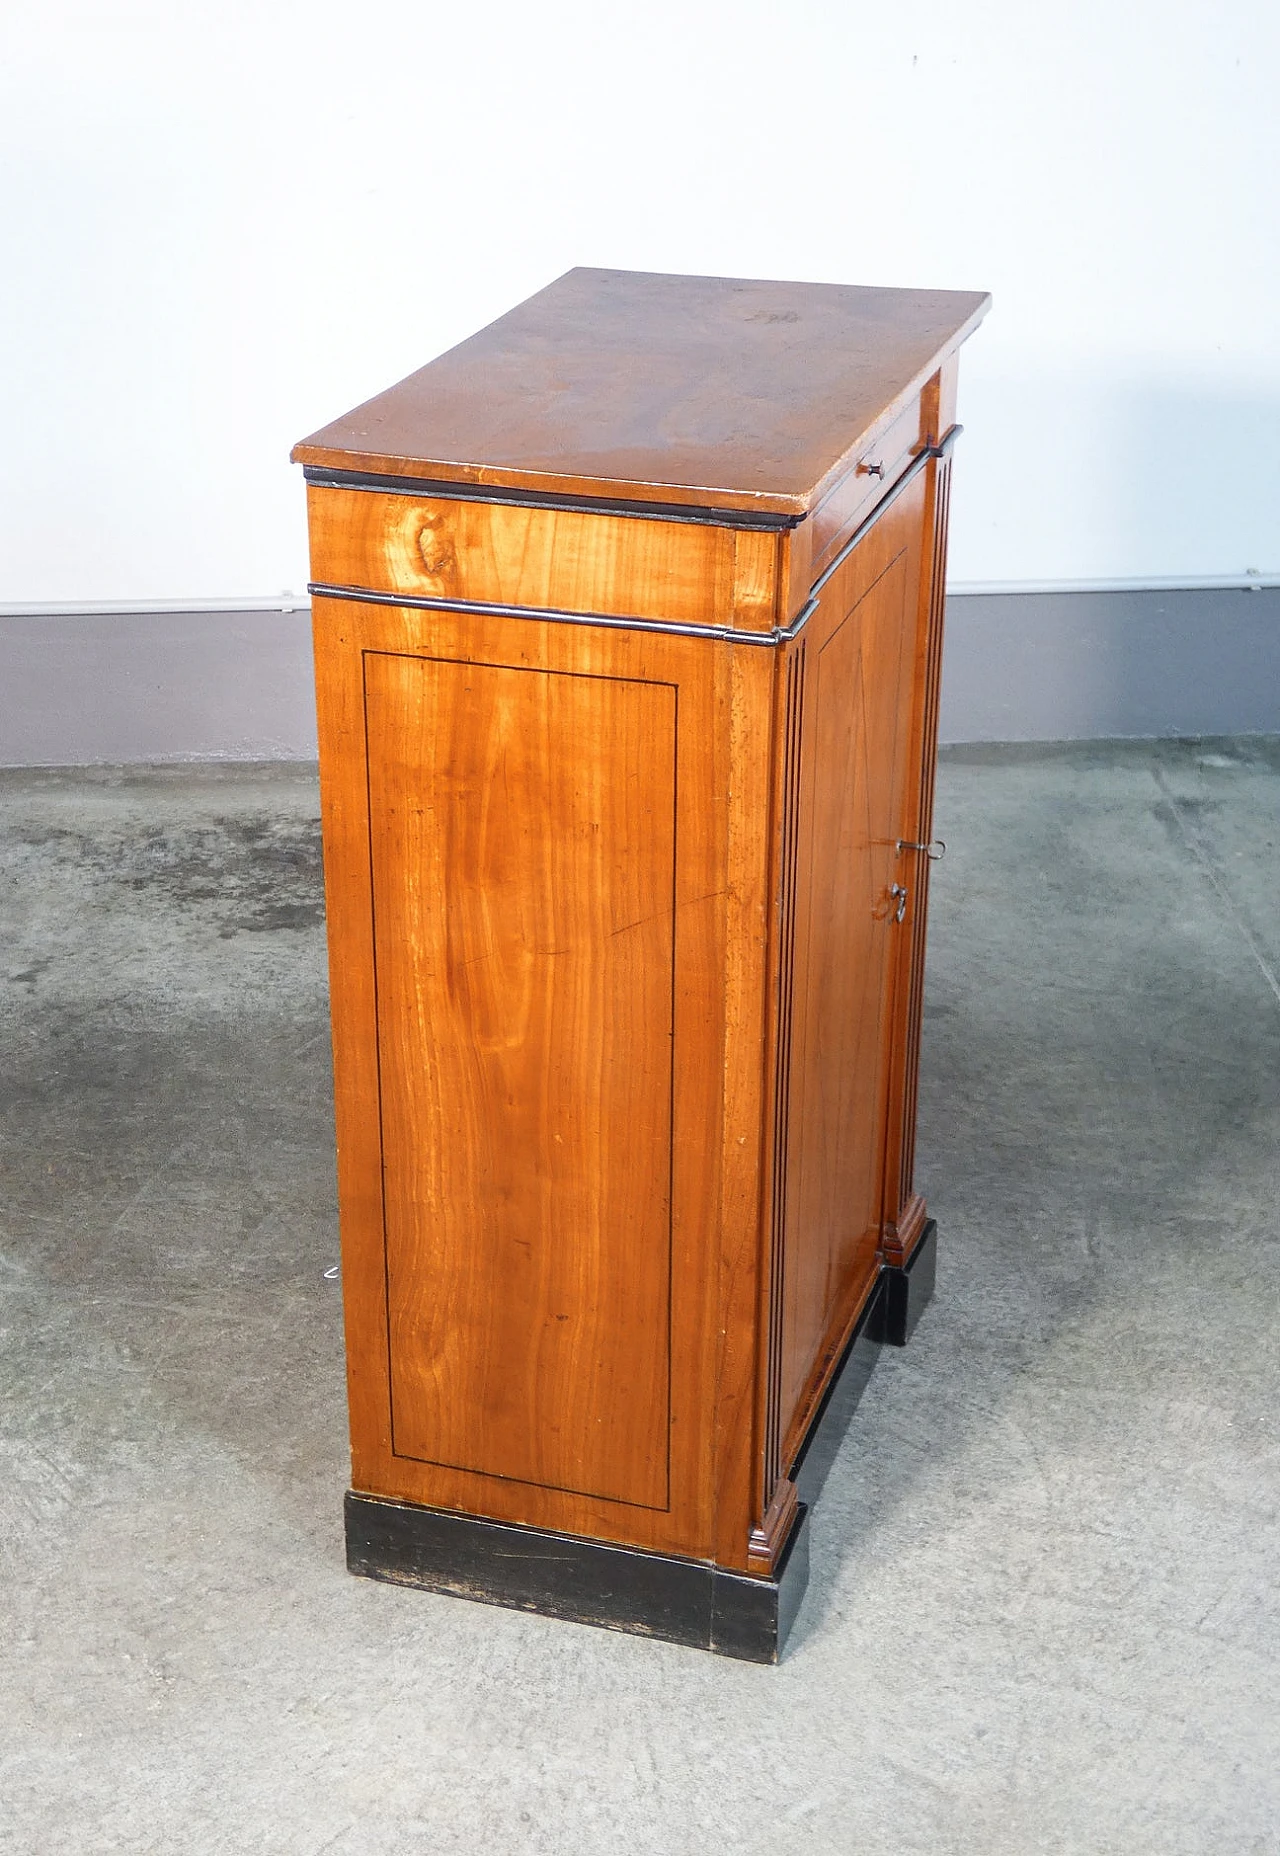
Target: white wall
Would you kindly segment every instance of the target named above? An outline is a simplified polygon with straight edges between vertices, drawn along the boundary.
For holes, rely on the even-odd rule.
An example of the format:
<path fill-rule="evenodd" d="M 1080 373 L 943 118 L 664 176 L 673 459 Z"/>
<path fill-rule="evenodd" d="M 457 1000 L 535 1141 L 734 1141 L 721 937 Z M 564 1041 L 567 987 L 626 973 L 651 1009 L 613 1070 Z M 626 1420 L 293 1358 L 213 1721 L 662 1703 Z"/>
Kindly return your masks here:
<path fill-rule="evenodd" d="M 960 583 L 1194 576 L 1280 571 L 1280 109 L 1280 8 L 1264 0 L 658 0 L 641 8 L 591 0 L 360 0 L 10 0 L 0 27 L 0 276 L 6 299 L 0 336 L 0 603 L 260 598 L 305 584 L 302 481 L 286 460 L 291 441 L 412 369 L 573 264 L 993 290 L 996 308 L 966 352 L 952 572 Z"/>

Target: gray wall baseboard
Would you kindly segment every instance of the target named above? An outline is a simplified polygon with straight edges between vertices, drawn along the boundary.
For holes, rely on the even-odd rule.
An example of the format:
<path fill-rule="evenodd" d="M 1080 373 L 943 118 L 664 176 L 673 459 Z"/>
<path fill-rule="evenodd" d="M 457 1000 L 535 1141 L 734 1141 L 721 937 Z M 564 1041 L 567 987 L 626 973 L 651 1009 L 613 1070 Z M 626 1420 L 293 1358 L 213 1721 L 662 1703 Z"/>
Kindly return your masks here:
<path fill-rule="evenodd" d="M 315 759 L 317 750 L 309 610 L 78 613 L 73 615 L 0 616 L 0 766 L 53 766 L 220 759 L 232 760 Z"/>
<path fill-rule="evenodd" d="M 1280 732 L 1280 588 L 1254 590 L 1205 589 L 993 593 L 950 596 L 947 604 L 940 733 L 944 742 L 1021 741 L 1267 734 Z"/>
<path fill-rule="evenodd" d="M 960 594 L 949 597 L 940 736 L 945 743 L 1280 733 L 1280 591 L 1195 590 Z M 198 760 L 311 760 L 317 755 L 313 680 L 307 611 L 207 611 L 0 615 L 0 766 L 55 766 Z"/>

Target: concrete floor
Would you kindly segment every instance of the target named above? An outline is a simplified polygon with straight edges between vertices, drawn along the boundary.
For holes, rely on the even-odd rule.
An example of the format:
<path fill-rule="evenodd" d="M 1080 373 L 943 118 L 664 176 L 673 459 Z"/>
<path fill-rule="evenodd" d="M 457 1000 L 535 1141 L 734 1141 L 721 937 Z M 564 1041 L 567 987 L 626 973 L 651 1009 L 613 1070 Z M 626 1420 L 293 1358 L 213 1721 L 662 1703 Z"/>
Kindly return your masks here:
<path fill-rule="evenodd" d="M 0 1850 L 50 1856 L 104 1851 L 367 1856 L 419 1851 L 651 1856 L 980 1852 L 1271 1852 L 1280 1850 L 1280 1447 L 1277 1440 L 1280 1153 L 1280 743 L 954 751 L 941 772 L 938 826 L 951 848 L 935 879 L 919 1168 L 942 1234 L 938 1297 L 906 1353 L 884 1356 L 814 1521 L 814 1577 L 789 1658 L 779 1670 L 350 1579 L 343 1570 L 340 1508 L 346 1468 L 330 1099 L 315 789 L 305 770 L 232 768 L 1 774 L 0 1008 L 4 1009 L 0 1506 Z"/>

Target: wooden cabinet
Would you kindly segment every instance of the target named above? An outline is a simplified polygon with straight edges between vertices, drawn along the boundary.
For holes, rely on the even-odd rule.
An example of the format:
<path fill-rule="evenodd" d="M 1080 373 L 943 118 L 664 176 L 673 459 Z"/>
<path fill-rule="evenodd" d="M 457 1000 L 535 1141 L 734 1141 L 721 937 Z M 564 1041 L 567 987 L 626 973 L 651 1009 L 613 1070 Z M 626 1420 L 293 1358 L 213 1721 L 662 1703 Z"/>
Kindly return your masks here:
<path fill-rule="evenodd" d="M 309 496 L 353 1469 L 346 1521 L 352 1570 L 770 1660 L 804 1589 L 806 1503 L 878 1345 L 905 1338 L 932 1283 L 933 1229 L 913 1185 L 912 1154 L 956 352 L 988 307 L 984 296 L 575 271 L 406 381 L 297 446 Z"/>

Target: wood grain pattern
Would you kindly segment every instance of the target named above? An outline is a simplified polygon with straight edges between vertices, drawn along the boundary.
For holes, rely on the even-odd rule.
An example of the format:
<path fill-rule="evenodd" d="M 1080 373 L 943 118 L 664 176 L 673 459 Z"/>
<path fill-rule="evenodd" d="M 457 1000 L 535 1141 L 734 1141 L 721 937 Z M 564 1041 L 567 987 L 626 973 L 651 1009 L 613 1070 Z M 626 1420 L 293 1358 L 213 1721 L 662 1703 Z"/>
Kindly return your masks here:
<path fill-rule="evenodd" d="M 368 1494 L 772 1576 L 797 1520 L 795 1455 L 884 1262 L 904 1262 L 926 1221 L 912 1175 L 928 862 L 898 846 L 931 835 L 949 464 L 932 458 L 904 485 L 894 477 L 955 419 L 956 347 L 988 305 L 980 297 L 578 272 L 296 451 L 312 463 L 532 491 L 665 501 L 713 512 L 706 523 L 331 484 L 309 490 L 313 577 L 375 599 L 316 597 L 314 612 L 353 1484 Z M 796 637 L 747 644 L 676 631 L 683 623 L 765 635 L 796 617 L 820 571 L 879 509 Z M 732 512 L 767 510 L 801 518 L 788 532 L 731 526 Z M 554 613 L 612 615 L 618 626 L 560 622 Z M 901 923 L 889 893 L 908 886 Z"/>
<path fill-rule="evenodd" d="M 900 862 L 902 878 L 913 890 L 907 932 L 897 952 L 891 1039 L 894 1056 L 883 1249 L 887 1263 L 904 1267 L 926 1226 L 926 1205 L 914 1186 L 914 1160 L 924 988 L 928 900 L 931 864 L 924 853 L 904 848 Z M 932 839 L 945 600 L 945 570 L 952 461 L 948 455 L 931 470 L 925 515 L 927 568 L 921 580 L 915 642 L 913 742 L 915 749 L 905 801 L 904 839 L 910 844 L 929 844 Z"/>
<path fill-rule="evenodd" d="M 767 1337 L 764 1426 L 765 1502 L 772 1505 L 774 1490 L 786 1467 L 782 1460 L 784 1396 L 784 1323 L 788 1201 L 790 1193 L 790 1122 L 793 1093 L 792 1049 L 795 1031 L 795 997 L 797 893 L 800 880 L 800 839 L 807 640 L 802 634 L 787 651 L 783 676 L 785 694 L 780 731 L 777 864 L 778 917 L 773 972 L 774 1000 L 772 1161 L 768 1175 L 771 1237 L 766 1300 L 762 1315 Z"/>
<path fill-rule="evenodd" d="M 293 458 L 307 464 L 528 489 L 805 515 L 982 319 L 991 299 L 980 293 L 900 290 L 576 269 L 385 393 L 297 444 Z"/>
<path fill-rule="evenodd" d="M 317 600 L 344 1255 L 349 1320 L 354 1482 L 369 1491 L 768 1571 L 795 1505 L 782 1473 L 874 1272 L 877 1223 L 847 1217 L 849 1193 L 872 1195 L 865 1141 L 852 1142 L 842 1118 L 870 1113 L 883 1146 L 884 1112 L 848 1100 L 850 996 L 839 952 L 876 858 L 887 854 L 864 816 L 855 853 L 861 770 L 895 757 L 883 736 L 898 708 L 883 699 L 895 614 L 906 640 L 902 588 L 917 572 L 924 486 L 897 501 L 834 580 L 788 657 L 708 641 Z M 653 1399 L 628 1417 L 619 1398 L 611 1445 L 592 1460 L 586 1413 L 605 1414 L 634 1350 L 639 1383 L 657 1373 L 652 1307 L 618 1292 L 598 1331 L 597 1376 L 575 1411 L 566 1387 L 588 1385 L 569 1356 L 540 1348 L 529 1307 L 562 1314 L 564 1279 L 544 1267 L 533 1301 L 501 1298 L 477 1346 L 478 1282 L 511 1280 L 495 1261 L 502 1233 L 468 1287 L 463 1219 L 439 1255 L 427 1256 L 420 1180 L 369 1134 L 380 1041 L 403 1153 L 436 1151 L 425 1054 L 440 1032 L 424 1009 L 423 909 L 453 884 L 397 831 L 394 793 L 447 777 L 477 800 L 487 793 L 485 701 L 478 685 L 454 697 L 459 740 L 424 696 L 441 663 L 533 684 L 627 678 L 676 692 L 682 723 L 676 765 L 675 1107 L 671 1214 L 671 1486 L 660 1491 Z M 789 1014 L 770 984 L 770 835 L 787 832 L 785 809 L 792 809 L 783 914 L 837 925 L 803 952 L 798 1077 L 781 1100 L 764 1086 Z M 609 784 L 659 764 L 652 721 L 621 726 L 600 712 L 566 733 L 565 778 L 583 783 L 599 813 Z M 453 1411 L 429 1386 L 434 1343 L 413 1336 L 433 1286 L 466 1317 L 447 1324 L 471 1355 Z M 537 819 L 564 806 L 520 762 L 507 838 L 537 844 Z M 371 984 L 380 869 L 400 899 L 384 926 L 379 974 L 406 948 L 406 979 L 375 1003 Z M 775 1157 L 786 1241 L 766 1242 L 769 1165 L 780 1101 L 800 1127 Z M 528 1076 L 506 1092 L 532 1106 L 511 1152 L 537 1161 L 549 1138 Z M 448 1196 L 472 1204 L 484 1128 L 467 1127 L 465 1164 Z M 508 967 L 557 942 L 517 916 Z M 365 665 L 391 663 L 417 694 L 377 685 L 366 716 Z M 847 726 L 860 676 L 877 692 L 862 742 Z M 601 874 L 567 869 L 552 889 L 600 900 Z M 491 1392 L 483 1366 L 509 1343 L 513 1364 L 503 1387 Z M 774 823 L 768 791 L 789 751 L 795 770 Z M 478 923 L 496 872 L 477 864 L 471 879 Z M 424 1285 L 398 1304 L 393 1256 L 401 1238 L 407 1279 Z M 518 1421 L 565 1399 L 559 1433 Z M 454 1018 L 461 1067 L 477 1062 L 477 1038 Z M 534 723 L 515 729 L 525 754 L 551 738 Z M 874 1075 L 883 1066 L 869 1025 L 859 1039 Z M 482 1100 L 462 1077 L 451 1094 L 464 1107 Z M 805 755 L 806 815 L 800 823 L 800 767 Z"/>
<path fill-rule="evenodd" d="M 735 648 L 768 683 L 772 654 L 692 639 L 316 599 L 314 610 L 321 715 L 327 894 L 354 1486 L 370 1493 L 710 1559 L 716 1528 L 715 1447 L 723 1304 L 743 1293 L 732 1272 L 741 1267 L 754 1294 L 755 1225 L 748 1219 L 724 1264 L 718 1235 L 723 1179 L 728 910 L 753 914 L 763 943 L 764 878 L 741 858 L 731 900 L 727 791 L 736 784 L 729 765 Z M 504 1388 L 470 1383 L 472 1399 L 495 1420 L 494 1436 L 430 1389 L 431 1289 L 439 1286 L 468 1320 L 481 1306 L 463 1256 L 466 1242 L 519 1248 L 504 1191 L 551 1230 L 552 1208 L 568 1217 L 522 1278 L 498 1268 L 490 1277 L 494 1323 L 514 1352 Z M 483 776 L 498 721 L 485 719 L 495 670 L 508 665 L 516 683 L 564 688 L 612 678 L 639 690 L 617 710 L 573 695 L 555 729 L 535 726 L 521 697 L 504 778 Z M 435 911 L 457 893 L 467 943 L 495 930 L 498 980 L 482 958 L 451 995 Z M 661 1416 L 649 1391 L 662 1368 L 651 1327 L 669 1249 L 670 1487 L 663 1493 L 654 1464 Z M 544 1030 L 521 1050 L 485 1049 L 477 1028 L 492 1005 L 528 996 Z M 550 1326 L 595 1335 L 595 1382 L 578 1415 L 568 1408 L 571 1339 L 543 1335 Z M 397 790 L 457 805 L 447 839 L 434 824 L 380 823 Z M 608 975 L 586 974 L 606 924 L 640 961 L 619 974 L 604 1028 Z M 641 1121 L 661 1094 L 652 1069 L 660 1045 L 668 1092 L 669 1177 Z M 563 1434 L 519 1441 L 517 1382 L 555 1418 Z M 596 1001 L 595 1030 L 579 1039 L 574 983 L 546 973 L 567 957 Z M 442 1027 L 453 1087 L 433 1106 L 424 1055 Z M 421 1212 L 449 1182 L 458 1194 L 444 1248 Z M 553 1126 L 551 1102 L 594 1104 L 607 1128 Z M 542 807 L 577 821 L 568 846 L 549 849 L 533 816 Z M 394 1263 L 416 1253 L 423 1266 L 423 1301 L 399 1297 Z M 581 1048 L 555 1091 L 523 1066 Z M 437 1145 L 449 1107 L 474 1151 L 444 1156 Z M 365 723 L 365 665 L 372 657 L 398 666 L 376 691 Z M 446 691 L 431 663 L 480 676 L 469 695 Z M 397 1154 L 379 1139 L 379 1048 Z M 735 1486 L 739 1565 L 746 1565 L 749 1495 Z M 563 1171 L 538 1180 L 557 1131 L 570 1137 Z M 405 1441 L 441 1456 L 445 1430 L 452 1436 L 454 1464 L 404 1454 Z M 656 795 L 668 793 L 674 756 L 674 811 L 661 839 Z M 612 852 L 592 845 L 591 818 L 614 821 Z M 377 891 L 396 900 L 379 940 L 374 986 Z M 663 1006 L 650 1021 L 650 987 L 649 967 L 666 976 Z M 576 925 L 585 938 L 575 952 L 543 934 Z M 507 1134 L 508 1156 L 483 1124 L 492 1111 Z M 561 859 L 554 883 L 532 877 L 548 857 Z M 388 1007 L 382 990 L 398 958 L 404 967 Z M 590 1442 L 603 1404 L 609 1447 Z M 628 1206 L 596 1180 L 613 1170 Z M 557 1477 L 555 1485 L 516 1480 L 510 1471 Z M 484 905 L 509 853 L 509 881 Z M 618 1240 L 596 1277 L 604 1232 Z M 610 1050 L 614 1080 L 603 1094 L 599 1082 Z M 672 702 L 680 714 L 673 746 L 666 735 Z M 669 1232 L 655 1210 L 670 1189 Z M 486 973 L 497 994 L 467 993 Z"/>
<path fill-rule="evenodd" d="M 762 1283 L 768 1239 L 765 1189 L 769 1139 L 768 1053 L 774 1012 L 770 985 L 771 889 L 774 848 L 774 790 L 773 723 L 778 687 L 778 653 L 732 645 L 719 653 L 724 697 L 720 737 L 712 752 L 718 764 L 716 783 L 726 822 L 723 1095 L 717 1245 L 718 1291 L 713 1317 L 717 1339 L 715 1430 L 707 1472 L 715 1491 L 713 1552 L 718 1563 L 752 1569 L 750 1530 L 765 1508 L 760 1412 Z"/>
<path fill-rule="evenodd" d="M 448 600 L 462 600 L 768 631 L 775 621 L 778 537 L 774 534 L 634 517 L 621 517 L 311 485 L 308 489 L 312 576 L 322 584 Z"/>
<path fill-rule="evenodd" d="M 800 879 L 798 888 L 782 1291 L 782 1339 L 778 1422 L 782 1435 L 779 1468 L 792 1462 L 817 1401 L 879 1268 L 892 1061 L 891 1011 L 896 943 L 901 933 L 893 902 L 912 734 L 911 684 L 924 486 L 919 480 L 889 508 L 829 584 L 810 627 L 800 808 Z"/>
<path fill-rule="evenodd" d="M 369 653 L 365 673 L 394 1448 L 399 1455 L 659 1509 L 668 1503 L 670 1208 L 675 869 L 676 690 L 668 684 Z"/>

